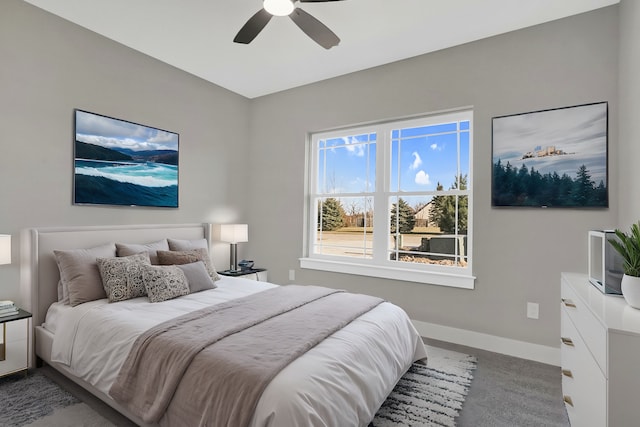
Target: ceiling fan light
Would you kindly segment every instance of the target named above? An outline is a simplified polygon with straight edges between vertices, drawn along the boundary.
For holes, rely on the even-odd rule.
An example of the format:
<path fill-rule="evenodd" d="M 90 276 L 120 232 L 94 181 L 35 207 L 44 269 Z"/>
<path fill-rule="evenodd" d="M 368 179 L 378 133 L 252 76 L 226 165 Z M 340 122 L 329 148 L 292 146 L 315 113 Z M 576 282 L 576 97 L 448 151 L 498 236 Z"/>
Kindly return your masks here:
<path fill-rule="evenodd" d="M 264 0 L 263 6 L 266 11 L 275 16 L 285 16 L 289 15 L 293 12 L 294 8 L 294 3 L 290 0 Z"/>

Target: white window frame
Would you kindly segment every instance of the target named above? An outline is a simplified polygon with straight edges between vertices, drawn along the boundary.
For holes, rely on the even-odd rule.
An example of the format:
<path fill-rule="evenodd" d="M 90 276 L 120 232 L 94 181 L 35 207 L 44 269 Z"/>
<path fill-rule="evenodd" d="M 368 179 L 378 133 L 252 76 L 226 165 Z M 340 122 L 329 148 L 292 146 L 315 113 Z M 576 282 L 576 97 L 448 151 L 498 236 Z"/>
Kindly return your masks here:
<path fill-rule="evenodd" d="M 472 274 L 473 218 L 473 111 L 470 107 L 463 110 L 436 113 L 417 117 L 394 120 L 309 134 L 306 146 L 305 191 L 304 254 L 300 261 L 301 268 L 391 279 L 470 289 L 474 288 L 475 278 Z M 467 190 L 462 192 L 450 190 L 443 195 L 463 194 L 468 196 L 467 263 L 466 267 L 423 264 L 389 260 L 387 248 L 388 244 L 389 210 L 388 201 L 390 196 L 400 194 L 396 191 L 390 191 L 391 157 L 391 134 L 392 130 L 452 122 L 455 121 L 469 121 L 469 173 L 467 177 Z M 317 192 L 318 162 L 318 141 L 333 138 L 366 133 L 376 133 L 376 166 L 373 231 L 373 259 L 315 254 L 313 250 L 317 235 L 316 219 L 318 214 L 316 198 L 325 195 Z M 337 194 L 334 197 L 359 197 L 359 193 Z M 402 192 L 402 196 L 423 195 L 426 192 Z M 461 158 L 458 151 L 458 163 Z"/>

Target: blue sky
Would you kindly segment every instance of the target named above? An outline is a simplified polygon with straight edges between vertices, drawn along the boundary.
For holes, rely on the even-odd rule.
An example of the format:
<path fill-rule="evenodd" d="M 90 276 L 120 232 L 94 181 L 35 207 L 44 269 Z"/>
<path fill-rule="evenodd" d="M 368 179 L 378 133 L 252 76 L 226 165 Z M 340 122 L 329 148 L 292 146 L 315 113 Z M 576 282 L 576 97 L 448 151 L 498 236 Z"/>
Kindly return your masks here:
<path fill-rule="evenodd" d="M 434 191 L 439 181 L 447 190 L 453 182 L 457 172 L 457 144 L 456 123 L 398 130 L 392 132 L 392 164 L 391 191 Z M 376 135 L 372 134 L 330 139 L 325 141 L 325 150 L 320 149 L 319 168 L 319 190 L 334 193 L 358 192 L 375 190 Z M 469 132 L 461 132 L 461 174 L 468 174 L 469 156 Z M 461 122 L 462 129 L 469 129 L 469 122 Z M 326 170 L 326 179 L 321 180 Z"/>
<path fill-rule="evenodd" d="M 166 131 L 82 111 L 76 109 L 76 140 L 109 148 L 127 148 L 135 151 L 158 150 L 178 150 L 178 134 Z"/>

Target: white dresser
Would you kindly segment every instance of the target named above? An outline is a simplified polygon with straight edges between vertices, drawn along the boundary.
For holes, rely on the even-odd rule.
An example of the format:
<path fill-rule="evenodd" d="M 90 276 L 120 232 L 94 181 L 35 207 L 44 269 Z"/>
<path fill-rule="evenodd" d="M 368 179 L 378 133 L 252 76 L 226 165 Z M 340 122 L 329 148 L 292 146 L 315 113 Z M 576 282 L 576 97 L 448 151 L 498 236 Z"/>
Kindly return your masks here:
<path fill-rule="evenodd" d="M 572 427 L 631 427 L 640 426 L 640 311 L 628 306 L 622 297 L 604 295 L 589 282 L 585 274 L 561 273 L 561 359 L 563 395 Z"/>

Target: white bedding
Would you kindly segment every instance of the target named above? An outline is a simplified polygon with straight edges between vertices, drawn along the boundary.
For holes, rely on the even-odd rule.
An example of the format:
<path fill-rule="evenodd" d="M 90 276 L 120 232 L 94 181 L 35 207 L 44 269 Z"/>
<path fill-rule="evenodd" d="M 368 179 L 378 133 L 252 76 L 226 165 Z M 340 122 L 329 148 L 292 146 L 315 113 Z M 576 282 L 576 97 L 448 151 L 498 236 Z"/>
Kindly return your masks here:
<path fill-rule="evenodd" d="M 427 357 L 420 337 L 403 310 L 389 303 L 383 303 L 331 336 L 281 371 L 264 391 L 252 420 L 252 426 L 304 425 L 309 426 L 366 426 L 404 372 L 409 368 L 412 362 Z M 272 284 L 239 278 L 223 277 L 217 284 L 219 288 L 196 293 L 161 303 L 150 303 L 146 297 L 109 304 L 106 299 L 82 304 L 75 307 L 54 303 L 47 312 L 45 328 L 54 333 L 52 360 L 66 366 L 76 375 L 107 394 L 136 337 L 155 325 L 187 312 L 277 286 Z"/>

